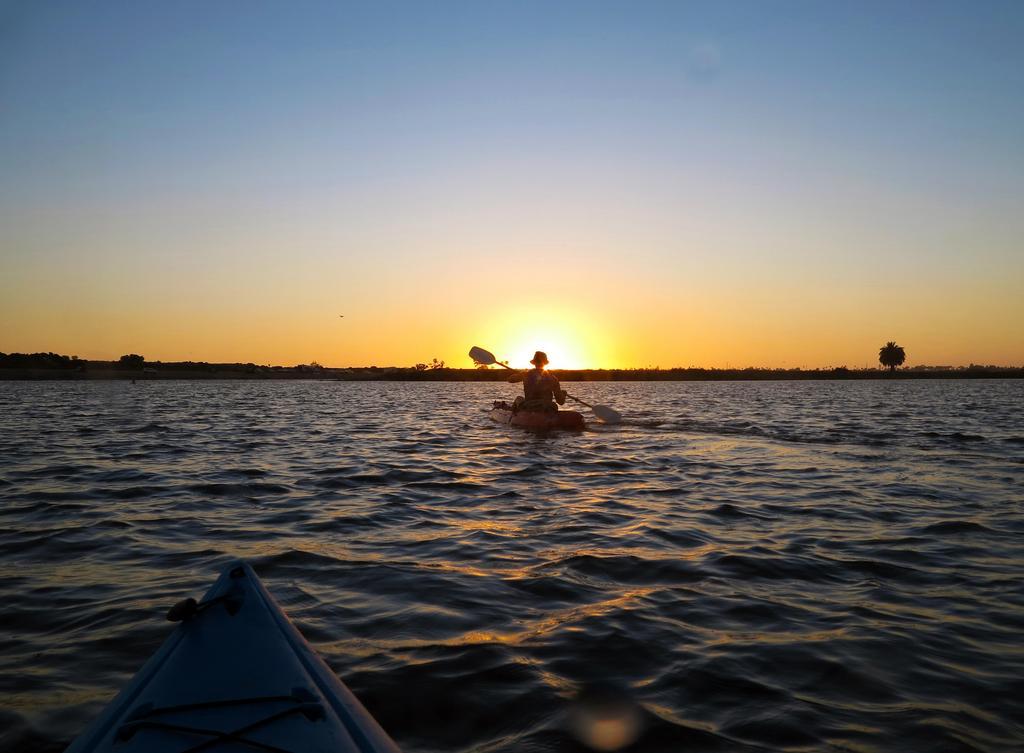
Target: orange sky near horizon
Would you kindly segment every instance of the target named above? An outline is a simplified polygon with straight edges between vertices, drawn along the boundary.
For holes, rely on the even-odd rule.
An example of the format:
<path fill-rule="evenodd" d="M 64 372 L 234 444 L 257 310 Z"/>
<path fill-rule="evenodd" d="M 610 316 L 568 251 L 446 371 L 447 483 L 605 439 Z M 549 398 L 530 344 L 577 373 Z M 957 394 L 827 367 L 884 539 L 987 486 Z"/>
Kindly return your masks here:
<path fill-rule="evenodd" d="M 0 258 L 0 352 L 50 351 L 104 360 L 134 351 L 152 360 L 297 364 L 407 366 L 437 357 L 454 366 L 471 366 L 467 353 L 476 344 L 524 368 L 535 349 L 546 349 L 553 368 L 873 366 L 882 343 L 893 339 L 906 348 L 909 365 L 1024 364 L 1024 257 L 1014 255 L 1015 241 L 976 224 L 956 234 L 923 228 L 917 215 L 882 238 L 855 227 L 809 222 L 782 201 L 746 215 L 755 226 L 737 228 L 716 217 L 692 216 L 658 226 L 642 209 L 624 207 L 625 195 L 605 192 L 591 196 L 592 207 L 618 205 L 620 215 L 601 219 L 545 206 L 548 198 L 506 188 L 507 203 L 465 196 L 449 199 L 447 216 L 409 216 L 389 229 L 361 222 L 342 197 L 321 196 L 297 218 L 285 218 L 203 193 L 182 197 L 153 196 L 127 201 L 114 212 L 104 206 L 79 207 L 72 223 L 63 209 L 54 222 L 7 227 L 24 256 Z M 972 231 L 987 255 L 959 256 L 955 251 Z M 176 217 L 201 212 L 217 220 L 207 227 L 178 222 Z M 799 237 L 786 226 L 798 222 Z"/>
<path fill-rule="evenodd" d="M 791 286 L 760 287 L 753 274 L 745 280 L 641 279 L 624 286 L 625 271 L 596 265 L 589 276 L 562 273 L 526 292 L 481 283 L 486 271 L 469 264 L 461 278 L 450 269 L 440 275 L 446 283 L 435 292 L 421 285 L 418 271 L 365 270 L 366 285 L 346 285 L 342 269 L 321 275 L 312 270 L 267 269 L 250 279 L 235 279 L 231 296 L 219 292 L 220 281 L 210 277 L 175 280 L 172 272 L 153 274 L 133 288 L 74 285 L 74 274 L 60 287 L 51 279 L 47 296 L 40 298 L 30 286 L 7 291 L 0 303 L 0 350 L 7 352 L 53 351 L 84 358 L 113 359 L 132 351 L 162 361 L 248 362 L 289 365 L 314 361 L 331 366 L 406 366 L 438 358 L 455 367 L 470 367 L 469 346 L 480 345 L 517 367 L 526 367 L 535 349 L 548 351 L 552 368 L 713 367 L 857 367 L 877 365 L 877 349 L 890 338 L 907 348 L 908 365 L 1024 364 L 1020 322 L 1024 322 L 1024 309 L 1011 278 L 969 292 L 957 287 L 897 290 L 879 286 L 824 288 L 804 279 Z"/>

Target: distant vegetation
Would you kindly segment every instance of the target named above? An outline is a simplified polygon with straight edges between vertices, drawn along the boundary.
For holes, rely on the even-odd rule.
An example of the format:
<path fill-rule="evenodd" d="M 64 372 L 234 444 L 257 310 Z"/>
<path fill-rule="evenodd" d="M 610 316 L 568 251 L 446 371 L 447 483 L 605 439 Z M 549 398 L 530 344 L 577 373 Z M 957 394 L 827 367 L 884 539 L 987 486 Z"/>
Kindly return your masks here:
<path fill-rule="evenodd" d="M 146 361 L 142 355 L 128 354 L 115 361 L 93 361 L 53 353 L 9 354 L 0 353 L 0 379 L 134 379 L 138 381 L 168 379 L 311 379 L 353 381 L 506 381 L 509 372 L 505 369 L 451 368 L 438 359 L 408 367 L 385 367 L 331 368 L 315 362 L 291 367 L 239 363 L 175 362 Z M 567 370 L 552 370 L 561 379 L 567 381 L 720 381 L 743 380 L 828 380 L 893 378 L 912 379 L 960 378 L 1024 378 L 1024 368 L 973 364 L 963 367 L 921 365 L 894 371 L 892 365 L 881 360 L 880 352 L 880 361 L 888 370 L 876 368 L 851 369 L 844 366 L 821 369 L 784 369 L 754 368 L 736 369 L 670 368 Z M 904 363 L 903 349 L 891 342 L 900 351 L 901 359 L 897 365 Z"/>
<path fill-rule="evenodd" d="M 420 372 L 431 370 L 445 369 L 445 362 L 436 358 L 433 358 L 431 364 L 418 363 L 413 367 L 415 371 Z"/>
<path fill-rule="evenodd" d="M 143 356 L 135 354 L 122 355 L 117 364 L 120 369 L 127 370 L 142 370 L 145 366 L 145 360 Z"/>
<path fill-rule="evenodd" d="M 79 360 L 77 356 L 67 356 L 50 352 L 46 353 L 23 354 L 19 353 L 8 354 L 0 353 L 0 369 L 43 369 L 66 370 L 78 370 L 84 368 L 86 361 Z"/>
<path fill-rule="evenodd" d="M 893 372 L 905 362 L 906 356 L 904 348 L 892 341 L 888 341 L 879 351 L 879 361 L 883 366 L 887 367 Z"/>

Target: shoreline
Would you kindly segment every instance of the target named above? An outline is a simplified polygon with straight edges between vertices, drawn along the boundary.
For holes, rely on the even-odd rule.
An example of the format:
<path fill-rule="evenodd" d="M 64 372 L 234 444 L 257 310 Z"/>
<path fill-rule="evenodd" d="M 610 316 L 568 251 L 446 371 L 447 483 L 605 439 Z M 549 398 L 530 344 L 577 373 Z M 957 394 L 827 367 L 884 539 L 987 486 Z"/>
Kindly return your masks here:
<path fill-rule="evenodd" d="M 0 368 L 0 381 L 187 381 L 204 380 L 287 381 L 291 380 L 389 382 L 507 382 L 505 370 L 456 369 L 416 370 L 411 368 L 381 367 L 343 369 L 298 367 L 258 367 L 212 364 L 204 368 L 182 368 L 169 364 L 155 364 L 142 370 L 112 368 L 105 364 L 72 368 Z M 836 381 L 968 379 L 1024 379 L 1024 368 L 967 367 L 959 369 L 904 369 L 893 372 L 876 369 L 853 370 L 825 369 L 812 370 L 722 369 L 551 370 L 554 375 L 564 382 L 622 382 L 771 381 Z"/>

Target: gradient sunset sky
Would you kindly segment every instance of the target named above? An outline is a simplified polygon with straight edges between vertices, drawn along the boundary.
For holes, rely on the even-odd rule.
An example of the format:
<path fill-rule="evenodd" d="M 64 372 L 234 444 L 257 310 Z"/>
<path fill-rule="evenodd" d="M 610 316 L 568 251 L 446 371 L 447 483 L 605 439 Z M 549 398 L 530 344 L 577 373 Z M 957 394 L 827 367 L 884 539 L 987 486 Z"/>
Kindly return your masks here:
<path fill-rule="evenodd" d="M 548 349 L 553 367 L 872 365 L 885 340 L 897 340 L 913 364 L 1024 363 L 1024 2 L 958 2 L 464 2 L 17 2 L 0 4 L 0 352 L 53 351 L 96 359 L 138 352 L 150 359 L 405 366 L 435 357 L 466 367 L 468 347 L 478 344 L 523 367 L 535 348 Z"/>

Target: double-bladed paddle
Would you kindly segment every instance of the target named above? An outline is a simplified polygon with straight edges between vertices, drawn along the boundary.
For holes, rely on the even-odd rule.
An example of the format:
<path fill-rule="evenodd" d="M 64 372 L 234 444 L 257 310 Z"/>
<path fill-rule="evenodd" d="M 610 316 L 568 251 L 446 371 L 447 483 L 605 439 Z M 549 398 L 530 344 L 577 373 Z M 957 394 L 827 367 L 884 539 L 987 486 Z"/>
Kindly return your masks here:
<path fill-rule="evenodd" d="M 590 408 L 594 415 L 603 422 L 611 424 L 622 422 L 622 415 L 609 406 L 589 404 L 566 392 L 566 396 L 580 404 Z M 515 371 L 512 367 L 498 361 L 492 353 L 474 345 L 468 353 L 475 363 L 482 365 L 498 365 L 511 371 Z"/>

